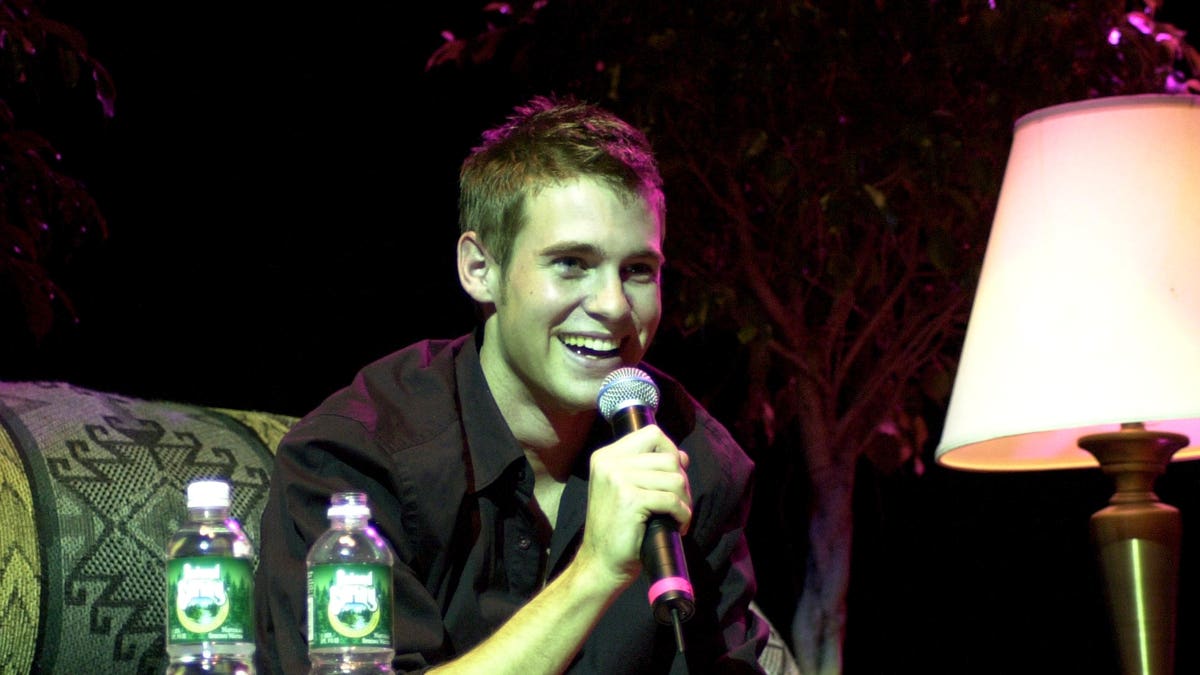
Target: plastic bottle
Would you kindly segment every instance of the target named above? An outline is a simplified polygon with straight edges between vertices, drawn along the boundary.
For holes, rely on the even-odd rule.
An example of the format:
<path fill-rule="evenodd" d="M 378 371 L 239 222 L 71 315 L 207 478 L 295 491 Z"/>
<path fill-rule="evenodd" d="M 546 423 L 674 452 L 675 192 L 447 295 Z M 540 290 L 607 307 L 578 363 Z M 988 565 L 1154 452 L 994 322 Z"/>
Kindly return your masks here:
<path fill-rule="evenodd" d="M 343 492 L 332 495 L 327 513 L 331 526 L 311 547 L 307 557 L 307 586 L 309 653 L 312 675 L 335 673 L 341 675 L 391 673 L 394 650 L 392 639 L 392 567 L 394 556 L 390 544 L 370 524 L 371 514 L 366 495 L 360 492 Z"/>
<path fill-rule="evenodd" d="M 198 480 L 190 483 L 186 491 L 188 519 L 168 542 L 166 553 L 167 618 L 166 629 L 167 675 L 199 674 L 252 675 L 255 646 L 253 623 L 252 587 L 254 549 L 238 521 L 230 515 L 230 484 L 220 480 Z"/>

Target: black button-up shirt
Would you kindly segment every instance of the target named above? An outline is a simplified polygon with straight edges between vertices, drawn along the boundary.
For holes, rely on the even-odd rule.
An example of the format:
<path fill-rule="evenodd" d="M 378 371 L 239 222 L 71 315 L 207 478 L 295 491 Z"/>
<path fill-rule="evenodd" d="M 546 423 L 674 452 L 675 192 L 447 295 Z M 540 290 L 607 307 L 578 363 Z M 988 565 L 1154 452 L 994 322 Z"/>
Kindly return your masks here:
<path fill-rule="evenodd" d="M 292 674 L 307 672 L 305 557 L 309 547 L 329 524 L 325 513 L 331 493 L 353 489 L 367 492 L 374 525 L 395 549 L 393 627 L 397 672 L 417 672 L 451 659 L 483 641 L 568 564 L 581 541 L 586 511 L 588 456 L 583 452 L 563 490 L 554 530 L 547 533 L 533 511 L 533 475 L 522 450 L 505 423 L 485 381 L 473 335 L 450 341 L 423 341 L 366 366 L 348 387 L 335 393 L 293 427 L 280 444 L 261 528 L 260 556 L 255 579 L 259 672 Z M 756 588 L 744 530 L 749 507 L 752 463 L 727 432 L 668 376 L 643 365 L 655 378 L 662 395 L 655 422 L 690 455 L 689 476 L 693 499 L 693 523 L 683 542 L 696 599 L 696 615 L 684 625 L 687 654 L 677 658 L 672 630 L 653 621 L 644 577 L 620 595 L 596 626 L 567 672 L 596 674 L 760 672 L 756 658 L 767 640 L 767 627 L 747 608 Z M 611 431 L 598 414 L 588 447 L 597 448 L 611 441 Z"/>

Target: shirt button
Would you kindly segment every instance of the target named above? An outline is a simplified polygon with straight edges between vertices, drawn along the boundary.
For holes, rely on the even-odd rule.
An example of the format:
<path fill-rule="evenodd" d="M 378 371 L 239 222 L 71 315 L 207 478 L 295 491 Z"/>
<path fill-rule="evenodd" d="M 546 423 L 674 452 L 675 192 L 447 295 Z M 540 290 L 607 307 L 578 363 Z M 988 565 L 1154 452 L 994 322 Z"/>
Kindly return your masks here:
<path fill-rule="evenodd" d="M 527 550 L 531 547 L 532 541 L 528 536 L 520 536 L 517 543 L 518 547 L 522 550 Z"/>

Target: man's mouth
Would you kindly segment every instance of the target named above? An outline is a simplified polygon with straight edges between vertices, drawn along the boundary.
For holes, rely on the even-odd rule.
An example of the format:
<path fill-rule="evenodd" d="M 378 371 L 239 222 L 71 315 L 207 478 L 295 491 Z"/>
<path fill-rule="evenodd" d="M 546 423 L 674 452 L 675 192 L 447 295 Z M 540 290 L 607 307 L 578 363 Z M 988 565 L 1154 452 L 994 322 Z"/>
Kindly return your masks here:
<path fill-rule="evenodd" d="M 621 341 L 613 339 L 582 336 L 575 335 L 573 336 L 560 336 L 560 341 L 570 350 L 582 356 L 599 359 L 617 357 L 620 352 Z"/>

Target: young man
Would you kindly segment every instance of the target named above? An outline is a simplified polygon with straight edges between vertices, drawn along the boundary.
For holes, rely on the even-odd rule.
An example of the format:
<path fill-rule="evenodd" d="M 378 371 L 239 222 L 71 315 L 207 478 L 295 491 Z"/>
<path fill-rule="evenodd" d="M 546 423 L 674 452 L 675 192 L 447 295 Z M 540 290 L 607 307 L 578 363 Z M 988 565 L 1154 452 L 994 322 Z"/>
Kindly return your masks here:
<path fill-rule="evenodd" d="M 749 510 L 752 463 L 724 429 L 671 378 L 641 362 L 660 321 L 665 206 L 659 172 L 645 136 L 607 111 L 569 99 L 537 97 L 484 137 L 461 167 L 458 272 L 462 286 L 481 308 L 481 325 L 472 336 L 420 342 L 370 364 L 294 427 L 280 445 L 262 526 L 256 593 L 260 672 L 302 673 L 307 669 L 304 555 L 327 525 L 325 510 L 331 492 L 365 490 L 377 529 L 395 548 L 393 630 L 398 672 L 543 673 L 756 673 L 768 628 L 748 607 L 757 587 L 743 530 Z M 654 620 L 639 552 L 649 516 L 665 513 L 678 522 L 695 599 L 695 615 L 683 624 L 686 650 L 679 655 L 672 627 Z M 613 430 L 597 412 L 597 396 L 606 375 L 623 366 L 640 366 L 662 391 L 655 422 L 613 441 Z"/>

